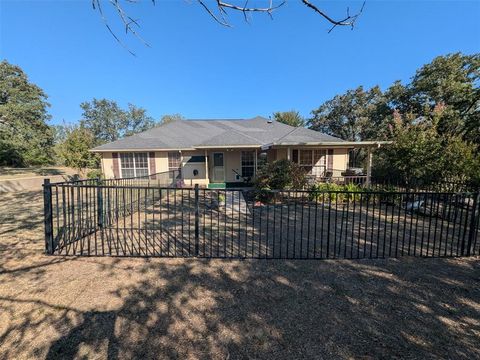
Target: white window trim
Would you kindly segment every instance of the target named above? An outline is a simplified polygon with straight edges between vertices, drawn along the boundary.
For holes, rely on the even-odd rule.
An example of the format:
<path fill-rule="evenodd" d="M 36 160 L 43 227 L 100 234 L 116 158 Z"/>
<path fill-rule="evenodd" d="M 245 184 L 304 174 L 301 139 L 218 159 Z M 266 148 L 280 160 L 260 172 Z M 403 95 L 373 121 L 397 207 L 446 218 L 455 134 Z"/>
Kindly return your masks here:
<path fill-rule="evenodd" d="M 152 175 L 151 174 L 150 167 L 150 161 L 149 152 L 125 152 L 119 154 L 120 166 L 120 177 L 123 178 L 123 170 L 122 155 L 120 154 L 132 154 L 133 162 L 134 177 L 137 177 L 137 169 L 136 165 L 135 154 L 146 154 L 147 160 L 147 166 L 148 176 Z M 145 168 L 140 168 L 143 169 Z"/>
<path fill-rule="evenodd" d="M 297 162 L 296 160 L 297 165 L 301 166 L 302 167 L 312 167 L 312 171 L 315 167 L 323 167 L 325 173 L 327 171 L 328 161 L 328 149 L 324 148 L 317 149 L 307 148 L 293 148 L 292 150 L 297 150 Z M 302 164 L 300 163 L 301 155 L 301 151 L 311 151 L 311 164 Z M 324 160 L 323 165 L 321 165 L 317 166 L 315 162 L 314 152 L 316 151 L 324 151 L 324 156 L 323 154 Z"/>
<path fill-rule="evenodd" d="M 167 161 L 168 171 L 181 171 L 183 164 L 183 155 L 181 151 L 168 151 L 167 154 Z M 178 153 L 179 157 L 179 163 L 178 167 L 174 168 L 171 168 L 170 165 L 169 153 Z"/>
<path fill-rule="evenodd" d="M 256 173 L 256 168 L 255 153 L 254 151 L 244 150 L 242 150 L 240 154 L 240 164 L 241 176 L 244 177 L 246 176 L 243 173 L 243 166 L 244 168 L 243 161 L 243 153 L 246 152 L 251 152 L 253 161 L 253 163 L 251 166 L 249 165 L 244 167 L 253 167 L 252 168 L 253 172 L 252 177 L 255 177 Z"/>

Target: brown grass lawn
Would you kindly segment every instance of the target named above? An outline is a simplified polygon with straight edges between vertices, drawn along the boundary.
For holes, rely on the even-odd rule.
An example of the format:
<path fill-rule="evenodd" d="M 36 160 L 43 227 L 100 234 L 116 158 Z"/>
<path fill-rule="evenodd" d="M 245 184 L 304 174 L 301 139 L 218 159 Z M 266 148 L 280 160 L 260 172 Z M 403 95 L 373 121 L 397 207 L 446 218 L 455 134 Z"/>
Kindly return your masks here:
<path fill-rule="evenodd" d="M 8 180 L 25 178 L 40 177 L 63 176 L 74 175 L 79 171 L 66 167 L 56 167 L 38 167 L 20 168 L 4 167 L 0 167 L 0 180 Z"/>
<path fill-rule="evenodd" d="M 414 258 L 346 261 L 224 260 L 48 257 L 43 255 L 43 231 L 41 194 L 37 192 L 0 194 L 0 359 L 45 358 L 126 358 L 256 359 L 333 358 L 480 358 L 480 258 L 456 259 L 428 259 Z"/>

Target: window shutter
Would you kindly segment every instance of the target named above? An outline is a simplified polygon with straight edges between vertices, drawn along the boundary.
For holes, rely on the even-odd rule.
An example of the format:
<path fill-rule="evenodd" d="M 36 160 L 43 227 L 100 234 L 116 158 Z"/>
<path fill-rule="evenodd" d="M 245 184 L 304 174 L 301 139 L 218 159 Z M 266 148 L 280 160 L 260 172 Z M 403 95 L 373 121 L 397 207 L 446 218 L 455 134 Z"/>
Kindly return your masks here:
<path fill-rule="evenodd" d="M 116 179 L 120 178 L 119 166 L 119 162 L 118 157 L 119 157 L 118 153 L 112 153 L 113 163 L 113 168 L 114 178 L 116 178 Z"/>
<path fill-rule="evenodd" d="M 333 149 L 328 149 L 327 164 L 327 169 L 328 171 L 332 171 L 333 169 L 333 159 L 334 153 Z"/>
<path fill-rule="evenodd" d="M 149 152 L 149 159 L 150 171 L 151 179 L 156 179 L 156 171 L 155 156 L 155 152 Z"/>

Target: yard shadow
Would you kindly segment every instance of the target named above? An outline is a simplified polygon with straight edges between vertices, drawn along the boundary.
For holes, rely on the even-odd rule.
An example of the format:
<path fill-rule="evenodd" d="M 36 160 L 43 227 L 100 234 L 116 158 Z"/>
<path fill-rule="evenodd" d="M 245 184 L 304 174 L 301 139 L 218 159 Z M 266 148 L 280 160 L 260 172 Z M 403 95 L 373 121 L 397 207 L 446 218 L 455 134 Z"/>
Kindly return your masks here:
<path fill-rule="evenodd" d="M 146 262 L 139 270 L 143 275 L 135 285 L 119 286 L 112 294 L 123 304 L 115 311 L 88 311 L 80 314 L 81 321 L 51 344 L 46 359 L 71 359 L 89 355 L 88 351 L 100 352 L 110 359 L 123 358 L 257 358 L 265 359 L 290 358 L 349 358 L 353 357 L 380 358 L 474 358 L 479 356 L 478 342 L 479 290 L 475 285 L 480 275 L 478 262 L 463 263 L 452 260 L 415 260 L 407 261 L 341 261 L 337 262 L 291 261 L 216 261 L 187 260 L 170 265 L 161 261 Z M 121 259 L 115 266 L 103 268 L 107 273 L 118 271 Z"/>
<path fill-rule="evenodd" d="M 159 259 L 47 257 L 43 255 L 41 193 L 26 193 L 0 202 L 1 235 L 0 304 L 0 359 L 27 358 L 65 359 L 88 358 L 209 358 L 220 359 L 255 358 L 259 359 L 328 358 L 479 358 L 480 324 L 480 259 L 425 259 L 330 261 Z"/>
<path fill-rule="evenodd" d="M 33 175 L 40 176 L 49 176 L 62 175 L 66 173 L 65 169 L 57 168 L 31 167 L 25 168 L 1 167 L 0 168 L 0 172 L 2 176 L 15 176 L 17 177 L 22 175 L 29 176 Z"/>

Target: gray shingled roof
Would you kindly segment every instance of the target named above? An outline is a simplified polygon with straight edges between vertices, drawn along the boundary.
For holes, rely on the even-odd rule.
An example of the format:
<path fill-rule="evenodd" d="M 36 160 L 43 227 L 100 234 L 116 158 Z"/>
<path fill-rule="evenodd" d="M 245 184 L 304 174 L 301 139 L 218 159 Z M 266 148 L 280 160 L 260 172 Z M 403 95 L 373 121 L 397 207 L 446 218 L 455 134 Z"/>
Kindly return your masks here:
<path fill-rule="evenodd" d="M 342 142 L 341 139 L 312 130 L 304 128 L 297 128 L 261 117 L 256 117 L 252 119 L 212 120 L 188 120 L 171 122 L 138 134 L 96 147 L 93 151 L 149 149 L 155 150 L 164 149 L 188 149 L 201 147 L 232 146 L 261 146 L 266 144 L 287 145 L 307 143 Z"/>

